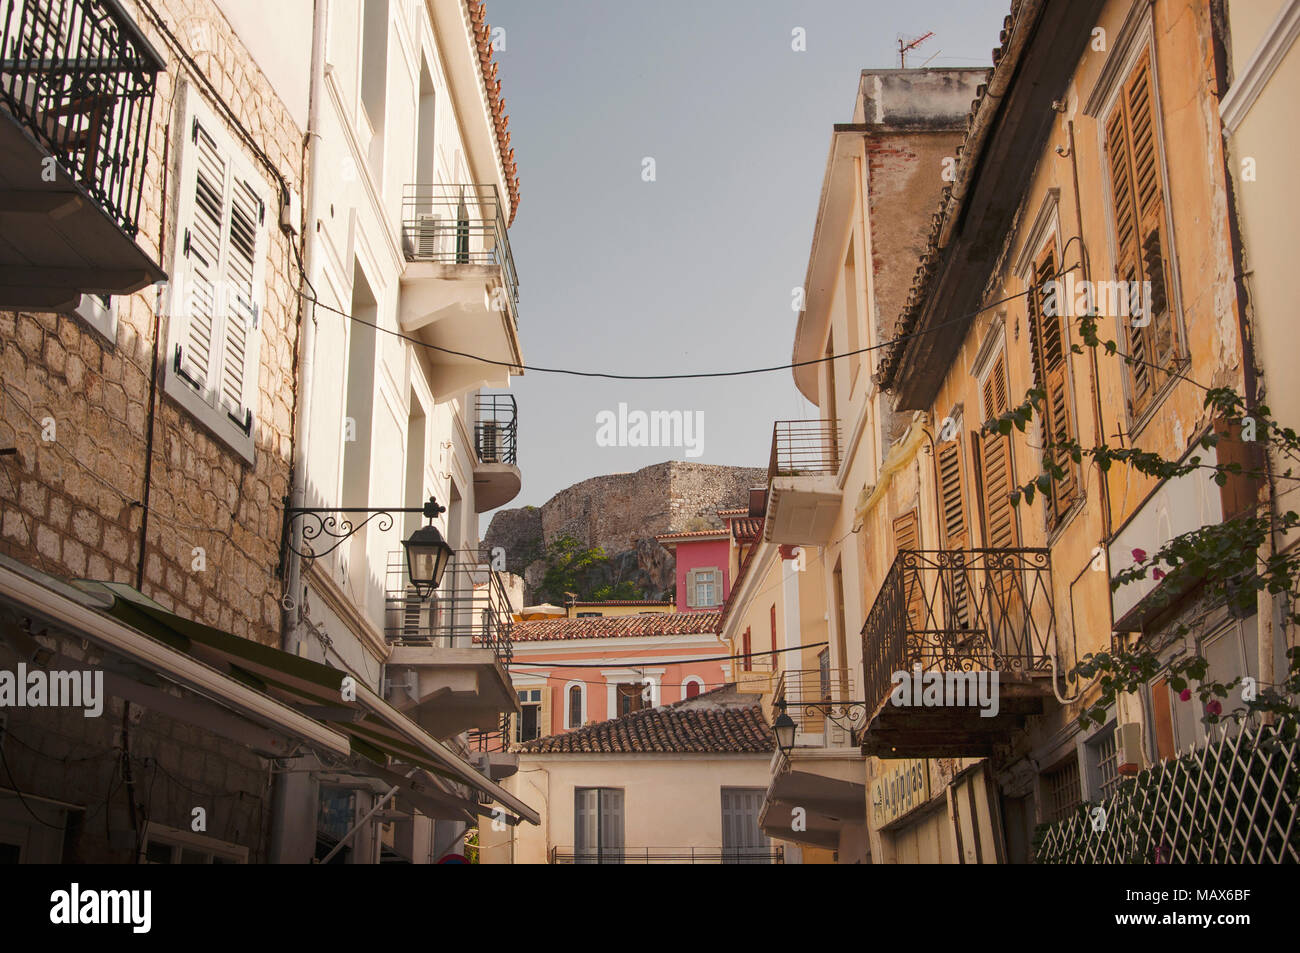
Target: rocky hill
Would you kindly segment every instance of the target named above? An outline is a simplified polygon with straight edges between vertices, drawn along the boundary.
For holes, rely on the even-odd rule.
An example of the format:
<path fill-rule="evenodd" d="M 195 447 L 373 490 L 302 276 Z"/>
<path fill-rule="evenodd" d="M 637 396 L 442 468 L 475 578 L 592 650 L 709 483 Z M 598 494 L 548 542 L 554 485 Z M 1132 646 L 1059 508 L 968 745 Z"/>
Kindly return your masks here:
<path fill-rule="evenodd" d="M 593 585 L 631 581 L 652 598 L 667 598 L 675 586 L 675 560 L 656 540 L 655 535 L 722 525 L 715 510 L 747 505 L 749 488 L 766 483 L 766 469 L 710 465 L 670 460 L 629 473 L 600 476 L 585 480 L 557 493 L 542 506 L 500 510 L 493 516 L 482 545 L 485 557 L 497 546 L 505 548 L 507 570 L 525 577 L 526 602 L 534 603 L 546 564 L 542 557 L 552 542 L 567 534 L 586 547 L 601 546 L 610 557 L 609 566 L 601 570 Z"/>

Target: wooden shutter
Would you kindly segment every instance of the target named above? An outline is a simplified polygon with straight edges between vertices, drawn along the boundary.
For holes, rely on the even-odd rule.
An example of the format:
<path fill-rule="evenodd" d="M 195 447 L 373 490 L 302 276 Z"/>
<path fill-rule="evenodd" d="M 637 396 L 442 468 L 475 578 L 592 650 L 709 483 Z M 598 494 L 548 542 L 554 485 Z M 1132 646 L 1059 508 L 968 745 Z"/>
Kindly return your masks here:
<path fill-rule="evenodd" d="M 185 261 L 182 312 L 185 316 L 185 331 L 179 343 L 175 368 L 200 392 L 206 395 L 219 378 L 219 363 L 213 359 L 220 354 L 220 320 L 218 299 L 221 279 L 221 255 L 225 216 L 225 193 L 229 162 L 216 143 L 196 120 L 192 128 L 196 172 L 193 187 L 193 210 L 190 223 L 185 231 L 182 252 Z"/>
<path fill-rule="evenodd" d="M 925 616 L 925 595 L 920 572 L 915 570 L 905 570 L 903 576 L 904 598 L 908 613 L 910 626 L 913 630 L 923 628 Z M 916 551 L 920 549 L 919 524 L 917 510 L 914 508 L 893 520 L 895 552 L 908 551 Z"/>
<path fill-rule="evenodd" d="M 1031 353 L 1036 386 L 1046 393 L 1043 409 L 1043 434 L 1045 443 L 1059 443 L 1076 438 L 1069 391 L 1067 334 L 1063 323 L 1068 309 L 1058 297 L 1054 315 L 1048 315 L 1044 305 L 1050 282 L 1055 280 L 1057 266 L 1054 246 L 1050 244 L 1034 264 L 1030 292 L 1027 296 L 1031 342 Z M 1065 469 L 1065 478 L 1055 480 L 1045 500 L 1049 526 L 1054 526 L 1078 494 L 1078 467 L 1067 452 L 1055 451 L 1046 456 Z"/>
<path fill-rule="evenodd" d="M 961 450 L 959 441 L 954 440 L 940 445 L 938 452 L 939 493 L 941 508 L 941 523 L 944 548 L 953 551 L 970 549 L 970 538 L 961 464 Z M 964 571 L 954 570 L 945 589 L 947 596 L 945 608 L 951 615 L 956 628 L 968 628 L 970 612 L 969 597 L 969 582 Z"/>
<path fill-rule="evenodd" d="M 982 509 L 986 537 L 984 542 L 986 548 L 1014 548 L 1019 540 L 1014 512 L 1009 496 L 1013 488 L 1010 439 L 1005 434 L 985 432 L 980 438 L 980 466 L 983 484 Z M 986 422 L 1008 411 L 1005 357 L 999 354 L 983 386 L 983 408 Z"/>
<path fill-rule="evenodd" d="M 576 863 L 593 863 L 598 862 L 595 853 L 599 846 L 599 790 L 594 788 L 575 788 L 574 824 L 574 839 L 575 859 Z"/>
<path fill-rule="evenodd" d="M 1125 83 L 1106 126 L 1106 149 L 1112 185 L 1112 203 L 1115 214 L 1118 279 L 1127 282 L 1149 281 L 1152 289 L 1150 323 L 1136 327 L 1130 318 L 1124 318 L 1128 353 L 1137 363 L 1128 366 L 1131 416 L 1143 412 L 1179 354 L 1175 321 L 1168 302 L 1169 274 L 1169 244 L 1157 137 L 1150 54 L 1145 50 Z"/>
<path fill-rule="evenodd" d="M 547 682 L 541 689 L 542 701 L 541 705 L 537 710 L 537 737 L 542 738 L 554 733 L 551 729 L 551 683 Z"/>
<path fill-rule="evenodd" d="M 624 846 L 624 790 L 603 788 L 599 790 L 600 820 L 600 846 L 602 863 L 622 863 Z"/>
<path fill-rule="evenodd" d="M 246 182 L 234 181 L 231 190 L 227 253 L 224 272 L 228 287 L 221 385 L 221 399 L 228 413 L 243 428 L 251 427 L 251 416 L 247 409 L 246 382 L 256 373 L 250 362 L 250 339 L 257 331 L 258 315 L 255 297 L 254 279 L 259 230 L 264 211 L 261 201 Z"/>
<path fill-rule="evenodd" d="M 687 608 L 692 608 L 696 606 L 695 574 L 696 570 L 688 570 L 685 576 L 686 595 L 685 604 Z"/>
<path fill-rule="evenodd" d="M 752 649 L 751 628 L 747 627 L 743 634 L 742 645 L 742 653 L 745 657 L 743 660 L 743 670 L 748 672 L 752 670 L 752 660 L 751 655 Z"/>

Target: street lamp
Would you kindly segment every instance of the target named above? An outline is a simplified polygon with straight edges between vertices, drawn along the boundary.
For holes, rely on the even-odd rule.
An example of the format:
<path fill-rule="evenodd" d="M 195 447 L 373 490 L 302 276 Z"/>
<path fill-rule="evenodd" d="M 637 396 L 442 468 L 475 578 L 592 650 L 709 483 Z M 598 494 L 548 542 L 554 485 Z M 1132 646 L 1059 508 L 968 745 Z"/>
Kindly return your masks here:
<path fill-rule="evenodd" d="M 773 725 L 778 747 L 782 753 L 788 757 L 794 747 L 797 724 L 787 713 L 785 699 L 780 699 L 777 703 L 779 714 Z"/>
<path fill-rule="evenodd" d="M 430 524 L 415 530 L 405 542 L 409 578 L 421 602 L 439 587 L 445 571 L 454 554 L 437 528 Z"/>

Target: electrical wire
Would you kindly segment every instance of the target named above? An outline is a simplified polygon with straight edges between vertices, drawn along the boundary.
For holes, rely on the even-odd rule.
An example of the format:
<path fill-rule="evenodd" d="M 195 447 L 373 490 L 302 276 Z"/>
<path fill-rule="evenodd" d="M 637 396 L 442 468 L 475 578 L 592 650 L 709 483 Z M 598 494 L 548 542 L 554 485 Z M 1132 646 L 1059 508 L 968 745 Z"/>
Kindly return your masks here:
<path fill-rule="evenodd" d="M 822 641 L 798 646 L 764 652 L 681 659 L 663 663 L 672 665 L 741 659 L 799 651 L 804 649 L 825 646 L 830 643 Z M 601 662 L 585 663 L 545 662 L 523 662 L 512 659 L 509 665 L 516 666 L 583 668 L 607 668 L 620 662 L 627 663 L 623 667 L 634 668 L 656 663 L 628 663 L 628 659 L 624 658 Z"/>

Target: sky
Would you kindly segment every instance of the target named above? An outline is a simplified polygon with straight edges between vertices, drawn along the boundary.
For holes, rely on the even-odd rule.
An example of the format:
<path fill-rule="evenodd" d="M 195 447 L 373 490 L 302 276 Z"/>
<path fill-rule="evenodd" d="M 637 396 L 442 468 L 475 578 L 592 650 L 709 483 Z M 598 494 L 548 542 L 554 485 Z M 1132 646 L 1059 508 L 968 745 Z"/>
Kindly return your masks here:
<path fill-rule="evenodd" d="M 520 180 L 521 203 L 509 237 L 520 281 L 519 328 L 527 365 L 634 374 L 710 372 L 789 363 L 796 323 L 791 291 L 803 283 L 833 123 L 851 121 L 860 70 L 898 65 L 898 37 L 935 33 L 908 56 L 908 66 L 988 67 L 1010 0 L 803 0 L 488 0 L 488 22 L 501 30 L 496 56 Z M 530 371 L 510 383 L 518 402 L 521 493 L 510 506 L 540 505 L 561 489 L 592 476 L 630 471 L 668 459 L 739 466 L 766 467 L 773 421 L 815 417 L 787 370 L 752 376 L 685 381 L 610 381 Z M 696 427 L 687 446 L 627 447 L 637 434 L 616 427 L 621 403 L 635 425 L 635 411 L 682 411 Z M 793 49 L 800 28 L 807 49 Z"/>

